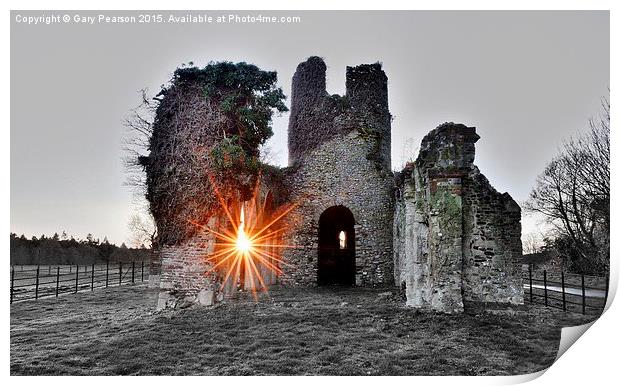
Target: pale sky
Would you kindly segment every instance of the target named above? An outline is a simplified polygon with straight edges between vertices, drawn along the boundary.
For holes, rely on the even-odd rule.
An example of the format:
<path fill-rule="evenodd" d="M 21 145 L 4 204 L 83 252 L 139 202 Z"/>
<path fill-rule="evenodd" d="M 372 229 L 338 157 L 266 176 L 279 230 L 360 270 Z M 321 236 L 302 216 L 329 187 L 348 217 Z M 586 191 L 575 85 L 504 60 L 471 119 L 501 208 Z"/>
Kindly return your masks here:
<path fill-rule="evenodd" d="M 525 200 L 536 178 L 564 140 L 586 128 L 589 118 L 599 112 L 600 98 L 609 95 L 609 13 L 605 11 L 464 11 L 358 12 L 252 11 L 252 15 L 301 16 L 300 24 L 184 23 L 77 24 L 73 22 L 32 25 L 17 22 L 17 16 L 43 16 L 43 12 L 11 12 L 11 231 L 29 236 L 65 231 L 83 239 L 88 233 L 118 243 L 128 240 L 127 223 L 135 208 L 130 189 L 122 184 L 126 177 L 122 161 L 123 138 L 128 134 L 121 122 L 139 102 L 138 90 L 147 87 L 156 93 L 180 64 L 192 61 L 199 66 L 218 60 L 245 61 L 276 72 L 286 95 L 290 96 L 290 81 L 298 63 L 315 54 L 324 58 L 328 67 L 328 92 L 343 94 L 345 66 L 381 61 L 388 77 L 390 110 L 394 116 L 392 127 L 392 163 L 395 170 L 408 158 L 414 158 L 422 136 L 442 122 L 453 121 L 477 127 L 476 163 L 497 190 L 509 192 L 516 201 Z M 269 144 L 279 165 L 287 164 L 286 134 L 288 114 L 274 120 L 274 135 Z M 133 12 L 78 12 L 82 16 L 113 15 L 138 15 Z M 524 219 L 524 234 L 533 230 L 536 222 Z M 77 12 L 46 12 L 45 14 L 73 17 Z M 201 12 L 192 14 L 227 15 L 229 11 Z M 167 19 L 169 12 L 155 11 Z"/>

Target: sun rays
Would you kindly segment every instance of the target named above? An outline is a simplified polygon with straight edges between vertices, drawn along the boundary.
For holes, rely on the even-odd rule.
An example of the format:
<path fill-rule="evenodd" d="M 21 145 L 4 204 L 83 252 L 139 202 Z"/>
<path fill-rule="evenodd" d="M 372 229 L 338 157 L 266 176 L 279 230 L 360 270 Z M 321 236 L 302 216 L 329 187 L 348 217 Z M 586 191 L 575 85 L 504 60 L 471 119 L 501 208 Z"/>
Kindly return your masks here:
<path fill-rule="evenodd" d="M 217 229 L 191 221 L 195 225 L 214 235 L 216 239 L 214 252 L 204 258 L 212 265 L 207 274 L 217 273 L 222 279 L 221 286 L 251 290 L 255 298 L 258 291 L 267 290 L 267 286 L 274 281 L 269 279 L 283 275 L 282 266 L 291 266 L 282 259 L 282 249 L 295 247 L 291 245 L 285 245 L 281 241 L 286 228 L 283 219 L 297 206 L 293 204 L 285 205 L 276 209 L 272 208 L 267 198 L 261 199 L 259 193 L 259 180 L 257 180 L 251 199 L 244 202 L 234 203 L 227 202 L 221 194 L 219 190 L 212 179 L 212 185 L 228 224 L 224 229 Z"/>

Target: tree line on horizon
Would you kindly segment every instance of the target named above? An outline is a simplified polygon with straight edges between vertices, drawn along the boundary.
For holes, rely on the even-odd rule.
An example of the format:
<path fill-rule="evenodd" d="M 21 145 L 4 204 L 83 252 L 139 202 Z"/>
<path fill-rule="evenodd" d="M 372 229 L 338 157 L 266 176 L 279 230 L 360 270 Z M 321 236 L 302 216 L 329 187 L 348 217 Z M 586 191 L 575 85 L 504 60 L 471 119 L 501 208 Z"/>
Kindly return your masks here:
<path fill-rule="evenodd" d="M 150 258 L 151 250 L 142 245 L 138 248 L 129 248 L 123 243 L 119 246 L 109 242 L 105 236 L 102 242 L 89 233 L 85 239 L 77 239 L 62 232 L 62 234 L 55 233 L 50 237 L 43 235 L 39 237 L 33 236 L 29 239 L 23 235 L 19 236 L 14 233 L 10 233 L 10 265 L 83 265 L 98 264 L 110 262 L 124 262 L 146 260 Z"/>

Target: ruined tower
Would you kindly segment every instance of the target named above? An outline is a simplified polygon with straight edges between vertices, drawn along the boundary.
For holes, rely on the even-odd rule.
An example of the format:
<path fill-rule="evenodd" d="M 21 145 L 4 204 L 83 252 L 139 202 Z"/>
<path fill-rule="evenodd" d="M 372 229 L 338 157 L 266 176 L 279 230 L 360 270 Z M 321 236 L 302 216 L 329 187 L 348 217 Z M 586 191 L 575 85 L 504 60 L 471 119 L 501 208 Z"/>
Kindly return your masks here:
<path fill-rule="evenodd" d="M 291 215 L 291 225 L 288 242 L 298 248 L 284 250 L 284 259 L 295 268 L 284 268 L 283 283 L 302 285 L 331 284 L 384 285 L 393 283 L 392 238 L 393 206 L 393 178 L 390 161 L 391 117 L 388 109 L 387 78 L 379 63 L 346 68 L 346 93 L 343 97 L 326 93 L 326 66 L 321 58 L 311 57 L 297 67 L 292 84 L 292 101 L 288 135 L 289 153 L 289 166 L 287 170 L 287 185 L 291 193 L 291 200 L 299 205 Z"/>

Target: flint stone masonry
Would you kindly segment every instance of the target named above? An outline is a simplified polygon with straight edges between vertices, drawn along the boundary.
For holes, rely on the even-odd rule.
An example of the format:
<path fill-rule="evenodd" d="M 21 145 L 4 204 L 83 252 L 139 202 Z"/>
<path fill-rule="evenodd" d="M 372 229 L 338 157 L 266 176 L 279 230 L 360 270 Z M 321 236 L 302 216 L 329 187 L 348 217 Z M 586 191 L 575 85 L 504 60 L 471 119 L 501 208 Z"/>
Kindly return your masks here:
<path fill-rule="evenodd" d="M 261 181 L 260 194 L 277 206 L 294 203 L 294 208 L 286 217 L 282 244 L 295 246 L 281 250 L 281 277 L 263 271 L 267 285 L 318 286 L 320 252 L 320 221 L 322 213 L 346 213 L 353 216 L 353 240 L 349 240 L 342 258 L 354 257 L 354 285 L 397 287 L 405 292 L 407 306 L 448 313 L 457 313 L 493 303 L 523 304 L 523 291 L 520 272 L 522 249 L 520 238 L 520 208 L 507 193 L 499 194 L 474 165 L 475 144 L 479 137 L 473 127 L 451 123 L 440 125 L 423 138 L 418 158 L 398 173 L 391 172 L 390 150 L 391 140 L 391 116 L 388 109 L 387 78 L 379 63 L 346 68 L 346 95 L 329 95 L 325 88 L 326 65 L 321 58 L 312 57 L 299 65 L 293 77 L 291 111 L 288 134 L 289 166 L 282 169 L 275 168 Z M 176 245 L 163 247 L 159 254 L 160 266 L 153 264 L 154 284 L 158 276 L 160 291 L 158 308 L 183 308 L 196 304 L 210 306 L 248 283 L 221 283 L 221 277 L 214 273 L 208 259 L 214 252 L 215 238 L 211 234 L 200 233 L 191 239 Z M 209 227 L 221 230 L 228 225 L 221 216 L 212 218 Z"/>
<path fill-rule="evenodd" d="M 499 194 L 489 183 L 473 163 L 475 154 L 475 143 L 479 138 L 474 128 L 459 124 L 447 123 L 430 132 L 423 140 L 418 158 L 397 175 L 394 232 L 394 247 L 395 281 L 405 288 L 408 305 L 418 308 L 425 308 L 448 313 L 461 313 L 468 303 L 500 303 L 523 304 L 523 291 L 520 272 L 521 244 L 520 208 L 508 194 Z"/>
<path fill-rule="evenodd" d="M 366 159 L 364 151 L 369 145 L 357 133 L 353 132 L 346 135 L 335 137 L 318 147 L 307 161 L 290 175 L 288 181 L 291 191 L 292 200 L 300 205 L 290 214 L 290 228 L 287 244 L 303 247 L 283 250 L 283 259 L 293 266 L 284 266 L 283 284 L 313 286 L 317 284 L 319 221 L 321 214 L 330 207 L 342 205 L 351 211 L 355 220 L 355 285 L 383 285 L 392 284 L 392 237 L 393 209 L 392 205 L 393 181 L 390 175 L 381 175 L 372 162 Z"/>

